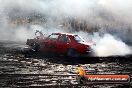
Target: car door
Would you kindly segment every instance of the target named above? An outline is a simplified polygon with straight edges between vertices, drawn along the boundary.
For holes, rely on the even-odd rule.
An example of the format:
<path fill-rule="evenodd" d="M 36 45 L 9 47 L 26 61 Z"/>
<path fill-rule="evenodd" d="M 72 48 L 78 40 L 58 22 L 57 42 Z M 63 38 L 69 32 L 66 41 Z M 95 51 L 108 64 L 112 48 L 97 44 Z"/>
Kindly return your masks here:
<path fill-rule="evenodd" d="M 61 53 L 65 53 L 69 44 L 69 40 L 67 36 L 64 34 L 62 35 L 60 35 L 56 44 L 57 44 L 57 52 Z"/>
<path fill-rule="evenodd" d="M 48 50 L 52 52 L 56 52 L 57 45 L 58 37 L 59 39 L 59 34 L 52 34 L 49 38 L 49 42 L 47 46 L 48 46 Z"/>
<path fill-rule="evenodd" d="M 56 50 L 56 43 L 59 36 L 58 34 L 52 34 L 44 41 L 43 42 L 43 50 L 53 52 Z"/>

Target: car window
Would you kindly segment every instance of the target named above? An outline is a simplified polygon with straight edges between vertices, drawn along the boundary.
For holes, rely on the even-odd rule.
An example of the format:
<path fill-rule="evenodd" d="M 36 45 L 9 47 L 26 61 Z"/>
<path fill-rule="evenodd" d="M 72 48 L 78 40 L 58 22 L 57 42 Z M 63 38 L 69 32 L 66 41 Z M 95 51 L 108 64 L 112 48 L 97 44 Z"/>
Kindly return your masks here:
<path fill-rule="evenodd" d="M 84 42 L 85 40 L 78 35 L 74 35 L 75 40 L 78 42 Z"/>
<path fill-rule="evenodd" d="M 49 39 L 55 40 L 53 39 L 58 39 L 59 35 L 57 34 L 53 34 L 49 36 Z"/>
<path fill-rule="evenodd" d="M 66 35 L 61 35 L 59 39 L 59 41 L 66 42 L 68 41 L 68 39 Z"/>

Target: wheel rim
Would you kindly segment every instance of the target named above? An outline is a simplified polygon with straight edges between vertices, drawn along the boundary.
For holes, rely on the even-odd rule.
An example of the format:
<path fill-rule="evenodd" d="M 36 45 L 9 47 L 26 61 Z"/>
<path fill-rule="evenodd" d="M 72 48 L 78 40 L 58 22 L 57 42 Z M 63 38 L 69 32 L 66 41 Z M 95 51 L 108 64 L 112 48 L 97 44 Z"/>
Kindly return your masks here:
<path fill-rule="evenodd" d="M 38 51 L 39 49 L 39 45 L 38 44 L 34 42 L 32 47 L 33 51 Z"/>
<path fill-rule="evenodd" d="M 77 54 L 75 50 L 73 49 L 69 49 L 67 55 L 67 56 L 72 57 L 77 57 Z"/>

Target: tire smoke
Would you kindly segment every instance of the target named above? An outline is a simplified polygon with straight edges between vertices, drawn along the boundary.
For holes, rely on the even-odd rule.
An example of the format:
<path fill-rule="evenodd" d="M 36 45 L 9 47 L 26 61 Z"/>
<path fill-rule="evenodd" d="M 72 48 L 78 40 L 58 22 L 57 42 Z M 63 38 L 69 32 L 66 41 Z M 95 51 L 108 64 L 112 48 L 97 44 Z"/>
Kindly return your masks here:
<path fill-rule="evenodd" d="M 98 56 L 122 55 L 130 54 L 131 50 L 131 48 L 126 44 L 132 44 L 132 38 L 131 40 L 132 30 L 132 14 L 131 10 L 132 8 L 132 1 L 130 0 L 77 0 L 16 0 L 18 1 L 10 0 L 0 0 L 0 17 L 1 15 L 0 22 L 0 40 L 5 40 L 22 41 L 26 41 L 27 38 L 33 38 L 34 36 L 34 30 L 38 30 L 41 28 L 42 32 L 46 34 L 49 34 L 53 32 L 73 32 L 73 33 L 77 32 L 81 35 L 88 40 L 90 38 L 96 42 L 96 46 L 94 48 Z M 101 34 L 101 36 L 94 35 L 94 32 Z M 80 33 L 79 31 L 85 31 L 84 33 Z M 91 32 L 90 36 L 86 33 Z M 84 26 L 86 30 L 84 30 Z"/>
<path fill-rule="evenodd" d="M 85 40 L 88 42 L 94 42 L 95 45 L 92 46 L 93 51 L 94 49 L 95 55 L 96 56 L 104 57 L 111 56 L 123 56 L 127 55 L 132 54 L 131 52 L 132 52 L 131 46 L 129 46 L 119 38 L 116 36 L 114 36 L 110 34 L 106 33 L 102 35 L 99 34 L 99 32 L 97 32 L 92 35 L 88 33 L 80 31 L 81 32 L 77 32 L 74 34 L 78 34 L 81 35 L 84 39 Z"/>

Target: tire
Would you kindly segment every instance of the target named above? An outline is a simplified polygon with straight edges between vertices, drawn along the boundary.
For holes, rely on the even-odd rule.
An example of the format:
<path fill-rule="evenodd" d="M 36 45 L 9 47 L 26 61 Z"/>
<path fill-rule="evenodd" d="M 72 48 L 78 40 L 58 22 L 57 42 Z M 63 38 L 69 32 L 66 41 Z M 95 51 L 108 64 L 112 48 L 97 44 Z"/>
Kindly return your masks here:
<path fill-rule="evenodd" d="M 78 55 L 75 49 L 71 48 L 70 47 L 67 51 L 67 56 L 70 57 L 78 57 Z"/>
<path fill-rule="evenodd" d="M 32 51 L 37 52 L 39 51 L 40 47 L 40 45 L 38 43 L 34 42 L 30 45 L 32 46 Z"/>

